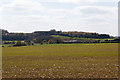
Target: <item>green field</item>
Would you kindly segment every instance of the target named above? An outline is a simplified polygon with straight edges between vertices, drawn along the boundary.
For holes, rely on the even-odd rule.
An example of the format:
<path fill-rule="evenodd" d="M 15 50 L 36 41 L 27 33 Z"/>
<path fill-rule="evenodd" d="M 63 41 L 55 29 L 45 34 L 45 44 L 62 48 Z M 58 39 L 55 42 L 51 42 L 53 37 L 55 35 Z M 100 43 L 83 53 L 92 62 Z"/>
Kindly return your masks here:
<path fill-rule="evenodd" d="M 105 44 L 100 43 L 98 44 L 67 44 L 39 45 L 33 46 L 15 47 L 3 47 L 3 71 L 3 78 L 117 78 L 118 76 L 118 45 L 117 43 Z"/>
<path fill-rule="evenodd" d="M 64 36 L 56 35 L 52 35 L 52 37 L 55 37 L 63 39 L 71 39 L 80 40 L 78 39 L 87 40 L 100 40 L 101 42 L 105 42 L 104 41 L 109 39 L 110 40 L 114 40 L 114 38 L 109 38 L 103 39 L 91 38 L 84 38 L 80 37 L 82 38 L 76 37 L 72 37 Z"/>

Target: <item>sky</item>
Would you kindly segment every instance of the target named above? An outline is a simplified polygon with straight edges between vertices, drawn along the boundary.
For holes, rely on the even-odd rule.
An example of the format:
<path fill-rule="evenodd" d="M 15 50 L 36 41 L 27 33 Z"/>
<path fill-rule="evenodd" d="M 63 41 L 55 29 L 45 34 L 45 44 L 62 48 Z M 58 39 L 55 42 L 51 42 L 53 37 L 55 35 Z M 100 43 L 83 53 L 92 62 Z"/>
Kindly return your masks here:
<path fill-rule="evenodd" d="M 94 32 L 102 34 L 107 34 L 114 35 L 114 36 L 118 35 L 118 1 L 116 0 L 0 0 L 0 28 L 8 30 L 10 32 L 26 32 L 41 31 L 45 31 L 53 29 L 65 31 L 77 31 L 90 32 Z"/>

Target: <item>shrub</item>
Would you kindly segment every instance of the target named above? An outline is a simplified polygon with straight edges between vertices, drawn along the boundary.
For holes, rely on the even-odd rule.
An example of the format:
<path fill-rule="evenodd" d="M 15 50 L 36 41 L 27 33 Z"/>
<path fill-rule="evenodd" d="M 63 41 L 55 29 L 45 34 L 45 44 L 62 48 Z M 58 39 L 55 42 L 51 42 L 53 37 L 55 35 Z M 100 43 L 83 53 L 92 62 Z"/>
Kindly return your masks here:
<path fill-rule="evenodd" d="M 12 46 L 26 46 L 26 43 L 23 41 L 19 41 L 14 45 Z"/>

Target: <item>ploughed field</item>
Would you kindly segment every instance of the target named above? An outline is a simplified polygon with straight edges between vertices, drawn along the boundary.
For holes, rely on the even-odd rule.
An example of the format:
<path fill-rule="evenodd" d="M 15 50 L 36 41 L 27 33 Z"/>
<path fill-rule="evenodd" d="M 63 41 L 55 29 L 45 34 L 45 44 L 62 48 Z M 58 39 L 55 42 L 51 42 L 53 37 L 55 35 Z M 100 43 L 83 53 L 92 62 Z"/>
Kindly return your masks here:
<path fill-rule="evenodd" d="M 3 52 L 2 54 L 3 56 L 3 70 L 2 74 L 3 78 L 117 78 L 118 76 L 118 44 L 114 43 L 110 44 L 107 43 L 105 44 L 100 43 L 102 44 L 62 44 L 44 45 L 31 46 L 17 47 L 4 47 L 2 48 Z"/>

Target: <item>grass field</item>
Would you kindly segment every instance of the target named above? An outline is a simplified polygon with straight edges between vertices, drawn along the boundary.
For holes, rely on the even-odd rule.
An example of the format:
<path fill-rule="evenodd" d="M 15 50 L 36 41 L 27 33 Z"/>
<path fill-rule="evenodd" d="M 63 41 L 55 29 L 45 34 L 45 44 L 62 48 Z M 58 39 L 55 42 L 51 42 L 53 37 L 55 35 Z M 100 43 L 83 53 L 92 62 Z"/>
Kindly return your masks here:
<path fill-rule="evenodd" d="M 75 37 L 71 38 L 73 37 L 64 36 L 56 35 L 52 35 L 52 37 L 57 37 L 63 39 L 73 39 L 80 40 L 78 39 L 87 40 L 100 40 L 101 42 L 105 42 L 104 41 L 109 39 L 110 40 L 114 40 L 114 38 L 103 39 L 91 38 L 83 38 Z"/>
<path fill-rule="evenodd" d="M 69 44 L 43 45 L 32 46 L 16 47 L 5 47 L 1 48 L 3 49 L 3 78 L 117 78 L 118 76 L 118 44 L 115 43 L 111 44 L 104 44 L 100 43 L 102 44 Z"/>

